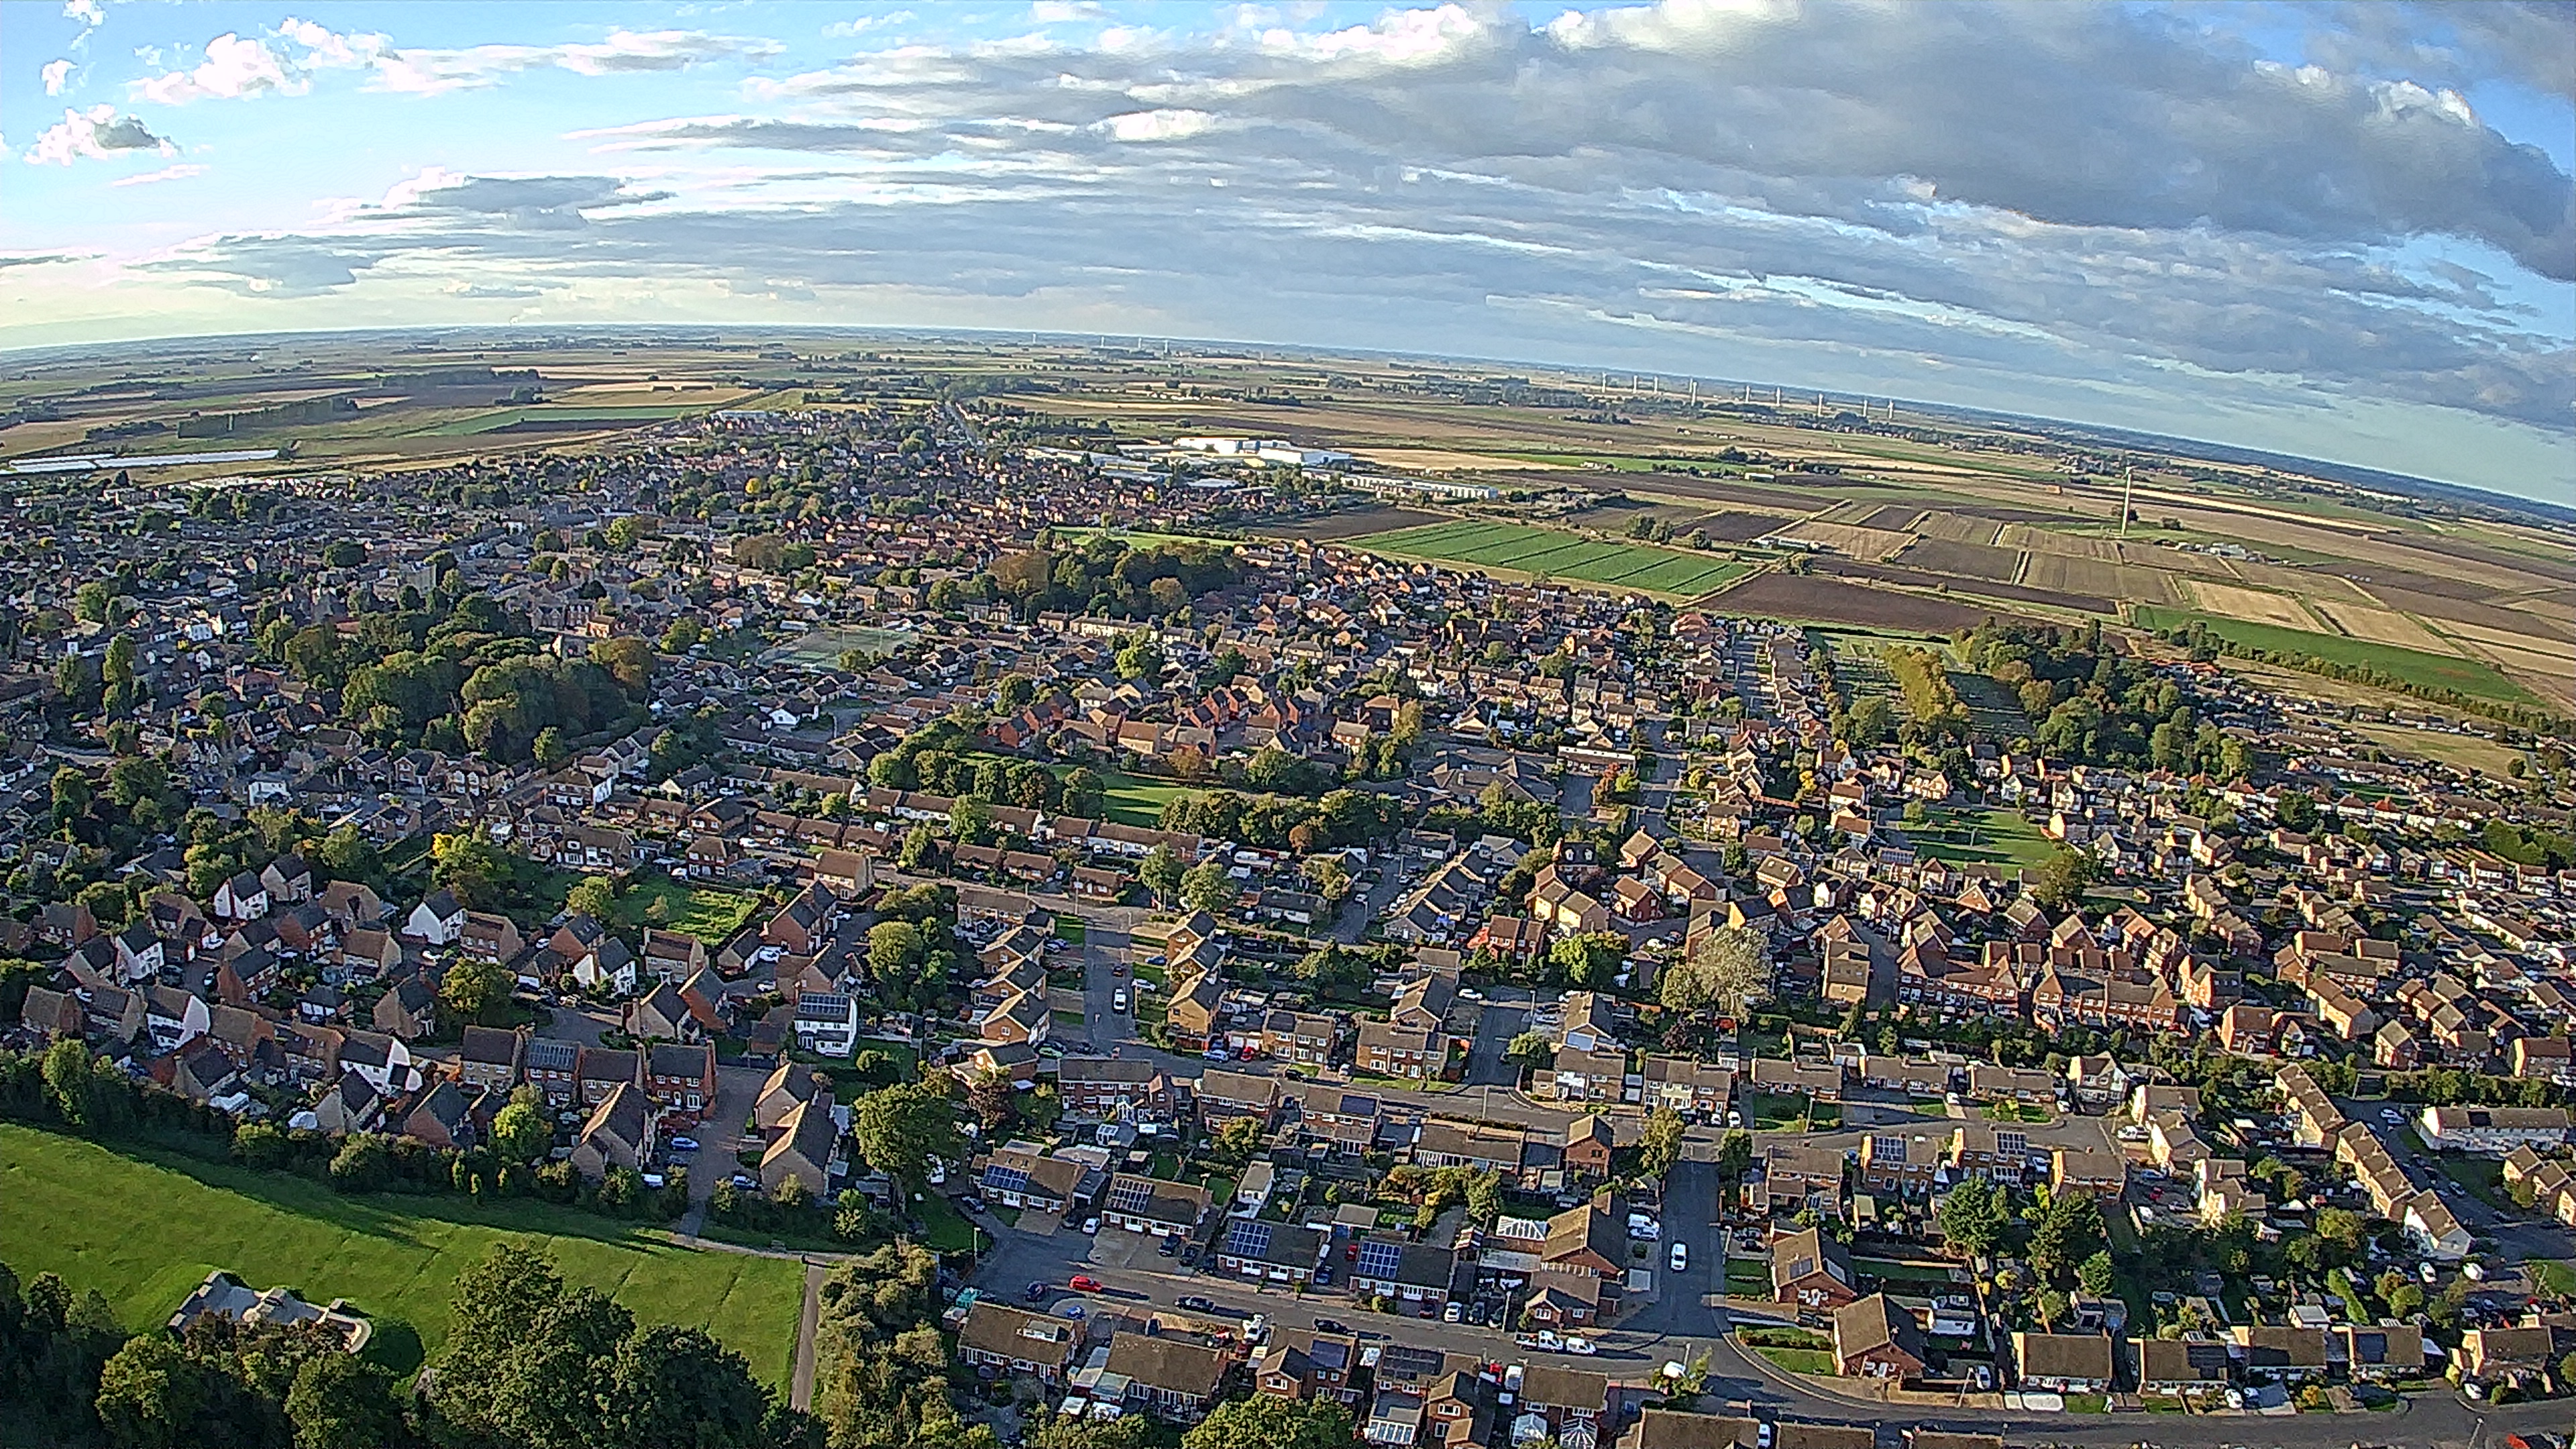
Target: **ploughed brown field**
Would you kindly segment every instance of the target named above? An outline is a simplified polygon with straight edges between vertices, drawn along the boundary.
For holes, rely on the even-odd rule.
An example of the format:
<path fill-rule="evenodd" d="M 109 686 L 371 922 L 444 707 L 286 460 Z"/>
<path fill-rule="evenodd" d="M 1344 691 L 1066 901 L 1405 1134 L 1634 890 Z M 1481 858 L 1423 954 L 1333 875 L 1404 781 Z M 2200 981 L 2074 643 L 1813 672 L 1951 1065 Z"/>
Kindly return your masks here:
<path fill-rule="evenodd" d="M 2009 616 L 2009 611 L 1869 588 L 1829 577 L 1772 572 L 1760 574 L 1698 602 L 1703 606 L 1734 614 L 1945 633 L 1971 627 L 1990 619 Z"/>

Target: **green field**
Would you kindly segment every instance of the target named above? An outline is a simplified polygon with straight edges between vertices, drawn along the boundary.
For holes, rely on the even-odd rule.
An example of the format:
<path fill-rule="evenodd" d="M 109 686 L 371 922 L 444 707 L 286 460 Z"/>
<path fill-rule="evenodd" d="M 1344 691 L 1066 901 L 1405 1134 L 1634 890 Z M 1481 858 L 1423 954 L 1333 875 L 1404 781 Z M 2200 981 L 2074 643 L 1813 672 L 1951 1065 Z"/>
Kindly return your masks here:
<path fill-rule="evenodd" d="M 616 921 L 630 928 L 653 924 L 694 936 L 712 949 L 722 945 L 744 926 L 761 904 L 761 896 L 752 892 L 689 885 L 665 876 L 641 879 L 617 901 Z M 657 901 L 664 907 L 660 920 L 654 920 L 652 908 Z"/>
<path fill-rule="evenodd" d="M 373 1320 L 389 1345 L 406 1323 L 433 1356 L 447 1333 L 452 1281 L 494 1242 L 517 1237 L 548 1253 L 569 1282 L 602 1288 L 646 1321 L 704 1326 L 746 1357 L 761 1380 L 783 1385 L 791 1366 L 802 1292 L 802 1269 L 797 1262 L 680 1248 L 645 1229 L 525 1200 L 479 1203 L 466 1198 L 344 1197 L 303 1179 L 155 1155 L 145 1157 L 14 1125 L 0 1124 L 0 1255 L 23 1281 L 39 1271 L 58 1272 L 75 1291 L 98 1288 L 130 1331 L 160 1323 L 212 1269 L 231 1270 L 256 1287 L 289 1286 L 316 1303 L 343 1297 Z"/>
<path fill-rule="evenodd" d="M 2536 698 L 2490 666 L 2476 660 L 2435 654 L 2351 637 L 2234 620 L 2194 611 L 2141 607 L 2134 611 L 2139 626 L 2160 631 L 2186 627 L 2194 621 L 2204 624 L 2213 635 L 2248 648 L 2314 656 L 2333 663 L 2368 667 L 2414 684 L 2451 690 L 2465 696 L 2509 704 L 2536 705 Z"/>
<path fill-rule="evenodd" d="M 837 669 L 842 655 L 853 648 L 875 657 L 889 655 L 912 642 L 914 637 L 910 632 L 865 626 L 851 626 L 813 630 L 777 646 L 770 653 L 774 659 L 812 669 Z"/>
<path fill-rule="evenodd" d="M 1787 1348 L 1763 1346 L 1755 1350 L 1765 1358 L 1787 1372 L 1830 1377 L 1836 1373 L 1836 1362 L 1832 1352 L 1822 1349 Z"/>
<path fill-rule="evenodd" d="M 1709 592 L 1747 573 L 1748 566 L 1734 560 L 1646 544 L 1597 541 L 1562 530 L 1483 520 L 1461 519 L 1353 539 L 1353 545 L 1400 558 L 1471 564 L 1509 572 L 1691 598 Z"/>
<path fill-rule="evenodd" d="M 1922 857 L 1954 863 L 2034 866 L 2052 858 L 2061 847 L 2016 810 L 1997 808 L 1957 810 L 1935 808 L 1924 826 L 1902 825 L 1898 827 Z"/>

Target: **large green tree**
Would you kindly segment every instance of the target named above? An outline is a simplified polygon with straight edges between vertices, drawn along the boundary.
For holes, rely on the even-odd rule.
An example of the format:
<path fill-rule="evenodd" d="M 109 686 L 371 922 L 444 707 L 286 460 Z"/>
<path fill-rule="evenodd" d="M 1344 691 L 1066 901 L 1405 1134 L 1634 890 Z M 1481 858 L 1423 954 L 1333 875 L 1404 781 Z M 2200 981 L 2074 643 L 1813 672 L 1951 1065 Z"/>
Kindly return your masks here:
<path fill-rule="evenodd" d="M 1182 1437 L 1182 1449 L 1351 1449 L 1357 1442 L 1350 1410 L 1329 1399 L 1297 1401 L 1264 1394 L 1220 1404 Z"/>
<path fill-rule="evenodd" d="M 867 1164 L 909 1189 L 925 1181 L 932 1158 L 954 1156 L 959 1146 L 952 1101 L 947 1091 L 930 1081 L 883 1087 L 860 1097 L 853 1110 L 851 1129 Z"/>

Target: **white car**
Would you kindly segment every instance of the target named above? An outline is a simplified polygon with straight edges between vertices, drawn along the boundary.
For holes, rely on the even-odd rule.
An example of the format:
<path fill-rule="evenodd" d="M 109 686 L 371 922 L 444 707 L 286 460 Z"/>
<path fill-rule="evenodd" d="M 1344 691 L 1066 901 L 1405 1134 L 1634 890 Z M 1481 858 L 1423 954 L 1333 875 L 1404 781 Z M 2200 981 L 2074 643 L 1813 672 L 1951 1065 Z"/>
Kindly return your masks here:
<path fill-rule="evenodd" d="M 1688 1259 L 1687 1244 L 1677 1240 L 1671 1244 L 1668 1259 L 1670 1271 L 1678 1275 L 1686 1271 Z"/>
<path fill-rule="evenodd" d="M 1589 1340 L 1581 1337 L 1569 1336 L 1563 1340 L 1562 1351 L 1577 1356 L 1592 1356 L 1598 1351 Z"/>
<path fill-rule="evenodd" d="M 1463 1304 L 1454 1300 L 1445 1305 L 1443 1312 L 1443 1322 L 1449 1324 L 1457 1324 L 1462 1321 L 1464 1314 Z"/>
<path fill-rule="evenodd" d="M 1558 1351 L 1563 1348 L 1564 1340 L 1552 1330 L 1541 1330 L 1535 1335 L 1534 1342 L 1537 1348 L 1544 1351 Z"/>
<path fill-rule="evenodd" d="M 1113 993 L 1113 1011 L 1123 1013 L 1128 1010 L 1129 998 L 1127 991 L 1122 988 Z"/>
<path fill-rule="evenodd" d="M 1094 1216 L 1087 1219 L 1083 1226 L 1083 1232 L 1087 1235 L 1097 1235 L 1101 1227 L 1101 1218 Z"/>

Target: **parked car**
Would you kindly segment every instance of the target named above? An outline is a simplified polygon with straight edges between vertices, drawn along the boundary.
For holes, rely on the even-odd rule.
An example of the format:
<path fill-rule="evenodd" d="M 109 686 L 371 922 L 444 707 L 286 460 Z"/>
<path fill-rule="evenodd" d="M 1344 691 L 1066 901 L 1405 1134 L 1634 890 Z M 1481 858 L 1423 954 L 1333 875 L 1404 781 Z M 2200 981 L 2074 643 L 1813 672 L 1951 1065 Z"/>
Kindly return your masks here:
<path fill-rule="evenodd" d="M 1564 1345 L 1564 1340 L 1552 1330 L 1543 1329 L 1534 1334 L 1534 1346 L 1543 1351 L 1561 1351 Z"/>
<path fill-rule="evenodd" d="M 1340 1334 L 1347 1334 L 1351 1331 L 1348 1325 L 1334 1318 L 1318 1318 L 1315 1323 L 1315 1331 L 1323 1333 Z"/>
<path fill-rule="evenodd" d="M 670 1141 L 670 1148 L 675 1153 L 695 1153 L 699 1148 L 698 1142 L 689 1136 L 675 1136 Z"/>
<path fill-rule="evenodd" d="M 1068 1302 L 1061 1307 L 1060 1311 L 1063 1316 L 1071 1320 L 1082 1320 L 1086 1314 L 1085 1306 L 1078 1302 Z"/>
<path fill-rule="evenodd" d="M 1113 992 L 1113 1011 L 1119 1013 L 1125 1013 L 1129 1006 L 1129 998 L 1127 990 L 1122 987 Z"/>
<path fill-rule="evenodd" d="M 1562 1348 L 1565 1353 L 1580 1356 L 1592 1356 L 1598 1351 L 1588 1339 L 1576 1336 L 1568 1336 L 1563 1340 Z"/>
<path fill-rule="evenodd" d="M 1159 1239 L 1157 1250 L 1158 1255 L 1165 1257 L 1175 1257 L 1180 1253 L 1181 1243 L 1177 1237 L 1166 1236 Z"/>
<path fill-rule="evenodd" d="M 1043 1281 L 1035 1281 L 1028 1284 L 1024 1292 L 1024 1297 L 1031 1302 L 1040 1302 L 1046 1299 L 1052 1291 L 1051 1285 Z"/>
<path fill-rule="evenodd" d="M 1228 1052 L 1222 1047 L 1211 1047 L 1206 1049 L 1201 1053 L 1203 1060 L 1214 1062 L 1225 1062 L 1230 1060 Z"/>
<path fill-rule="evenodd" d="M 1086 1219 L 1082 1229 L 1085 1234 L 1096 1236 L 1101 1229 L 1101 1220 L 1097 1215 Z"/>
<path fill-rule="evenodd" d="M 1442 1314 L 1443 1323 L 1458 1324 L 1462 1322 L 1464 1317 L 1464 1306 L 1456 1301 L 1451 1301 L 1445 1307 Z"/>
<path fill-rule="evenodd" d="M 1070 1288 L 1078 1292 L 1100 1292 L 1103 1286 L 1100 1280 L 1086 1274 L 1075 1274 L 1069 1280 Z"/>
<path fill-rule="evenodd" d="M 1676 1274 L 1686 1271 L 1688 1259 L 1687 1244 L 1679 1239 L 1671 1244 L 1668 1257 L 1670 1271 Z"/>

